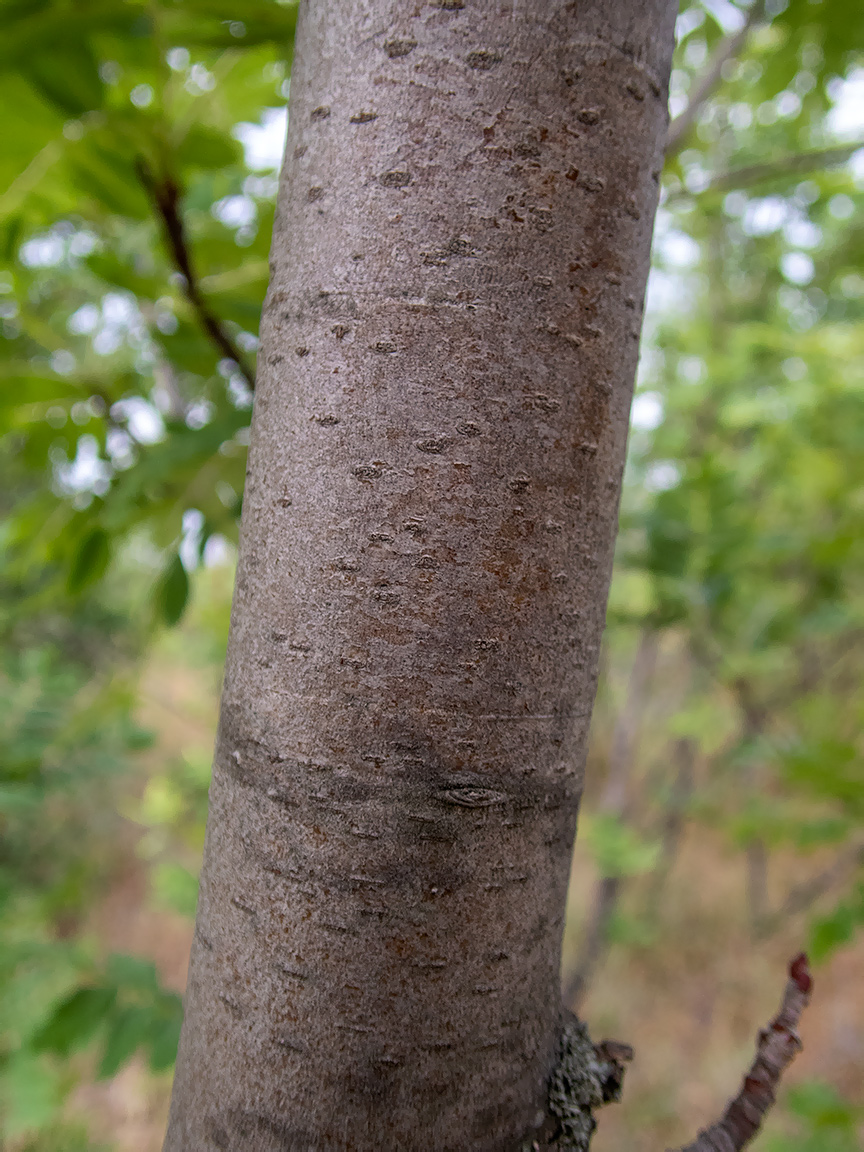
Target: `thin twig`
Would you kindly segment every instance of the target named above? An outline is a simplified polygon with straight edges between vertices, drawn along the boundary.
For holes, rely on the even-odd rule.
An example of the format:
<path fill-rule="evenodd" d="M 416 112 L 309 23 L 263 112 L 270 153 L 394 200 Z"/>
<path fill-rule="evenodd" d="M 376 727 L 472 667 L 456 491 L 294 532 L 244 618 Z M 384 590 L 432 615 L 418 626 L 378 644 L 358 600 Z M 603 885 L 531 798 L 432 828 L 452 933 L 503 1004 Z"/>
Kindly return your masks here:
<path fill-rule="evenodd" d="M 824 149 L 812 150 L 780 156 L 774 159 L 717 173 L 697 192 L 681 190 L 670 193 L 664 202 L 667 206 L 683 200 L 712 193 L 725 192 L 751 187 L 769 181 L 802 174 L 811 171 L 844 163 L 854 153 L 864 147 L 864 139 L 848 144 Z"/>
<path fill-rule="evenodd" d="M 675 745 L 675 756 L 678 768 L 664 816 L 659 860 L 652 877 L 647 902 L 650 918 L 656 919 L 659 909 L 661 895 L 675 863 L 681 842 L 686 812 L 693 789 L 695 751 L 693 741 L 687 738 L 680 738 Z"/>
<path fill-rule="evenodd" d="M 780 908 L 764 916 L 759 928 L 759 937 L 765 937 L 777 930 L 782 923 L 790 917 L 806 911 L 842 879 L 846 873 L 856 866 L 864 863 L 864 844 L 857 844 L 847 851 L 841 852 L 831 865 L 815 876 L 795 886 L 790 890 Z"/>
<path fill-rule="evenodd" d="M 697 81 L 686 108 L 670 123 L 666 144 L 666 156 L 674 154 L 680 146 L 702 108 L 714 92 L 722 79 L 722 70 L 727 61 L 737 56 L 743 47 L 753 26 L 762 18 L 764 11 L 764 0 L 757 0 L 750 10 L 743 26 L 738 32 L 729 35 L 720 42 L 712 55 L 701 77 Z"/>
<path fill-rule="evenodd" d="M 825 149 L 811 150 L 783 156 L 757 164 L 734 169 L 718 174 L 712 178 L 706 190 L 715 191 L 725 191 L 746 187 L 788 175 L 794 175 L 845 162 L 853 153 L 864 147 L 864 140 Z"/>
<path fill-rule="evenodd" d="M 802 1046 L 797 1030 L 801 1015 L 810 1000 L 812 981 L 806 956 L 802 952 L 792 961 L 781 1007 L 777 1015 L 758 1036 L 756 1057 L 744 1079 L 738 1095 L 730 1101 L 721 1120 L 701 1132 L 695 1141 L 677 1152 L 738 1152 L 749 1144 L 758 1132 L 765 1116 L 775 1101 L 775 1093 L 783 1073 Z"/>
<path fill-rule="evenodd" d="M 623 818 L 629 806 L 632 776 L 639 729 L 645 708 L 647 691 L 656 663 L 658 648 L 658 633 L 650 626 L 642 632 L 629 679 L 627 697 L 618 715 L 613 734 L 606 785 L 599 806 L 601 812 Z M 586 926 L 581 947 L 574 970 L 565 987 L 563 994 L 565 1004 L 575 1010 L 582 1002 L 593 974 L 608 945 L 610 928 L 621 894 L 623 878 L 619 875 L 601 875 L 597 881 L 590 920 Z"/>
<path fill-rule="evenodd" d="M 582 1002 L 595 969 L 607 946 L 611 922 L 617 906 L 623 879 L 619 876 L 602 876 L 597 883 L 591 917 L 586 927 L 582 946 L 574 970 L 565 987 L 562 995 L 563 1001 L 570 1010 L 577 1011 Z"/>
<path fill-rule="evenodd" d="M 227 358 L 234 362 L 251 390 L 255 388 L 255 376 L 242 354 L 206 301 L 194 271 L 180 206 L 181 191 L 176 181 L 169 176 L 157 181 L 143 162 L 139 162 L 138 168 L 142 181 L 150 194 L 160 217 L 167 245 L 176 269 L 182 276 L 185 295 L 214 346 Z"/>

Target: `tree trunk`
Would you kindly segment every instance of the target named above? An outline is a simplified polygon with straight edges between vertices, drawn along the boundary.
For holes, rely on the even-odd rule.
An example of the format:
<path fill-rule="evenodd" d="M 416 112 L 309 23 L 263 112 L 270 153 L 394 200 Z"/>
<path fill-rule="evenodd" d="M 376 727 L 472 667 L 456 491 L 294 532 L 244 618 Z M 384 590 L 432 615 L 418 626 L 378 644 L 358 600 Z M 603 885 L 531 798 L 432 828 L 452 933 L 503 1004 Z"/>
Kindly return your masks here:
<path fill-rule="evenodd" d="M 568 873 L 610 566 L 664 129 L 674 1 L 445 0 L 408 6 L 389 0 L 312 0 L 301 4 L 288 140 L 265 311 L 240 555 L 193 954 L 166 1150 L 502 1151 L 519 1148 L 541 1119 L 560 1031 L 559 958 Z"/>

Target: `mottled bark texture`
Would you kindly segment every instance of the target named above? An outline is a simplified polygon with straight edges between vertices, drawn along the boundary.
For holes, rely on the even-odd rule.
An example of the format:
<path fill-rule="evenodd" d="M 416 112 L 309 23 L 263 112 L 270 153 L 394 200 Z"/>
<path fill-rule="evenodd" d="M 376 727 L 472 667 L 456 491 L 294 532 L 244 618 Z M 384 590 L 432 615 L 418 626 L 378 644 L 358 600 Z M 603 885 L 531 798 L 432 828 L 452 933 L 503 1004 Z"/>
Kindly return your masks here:
<path fill-rule="evenodd" d="M 671 0 L 436 0 L 314 0 L 301 6 L 286 155 L 265 310 L 241 548 L 195 939 L 167 1150 L 501 1151 L 518 1148 L 541 1121 L 560 1033 L 559 956 L 565 898 L 604 612 L 666 117 L 666 88 L 676 4 Z"/>

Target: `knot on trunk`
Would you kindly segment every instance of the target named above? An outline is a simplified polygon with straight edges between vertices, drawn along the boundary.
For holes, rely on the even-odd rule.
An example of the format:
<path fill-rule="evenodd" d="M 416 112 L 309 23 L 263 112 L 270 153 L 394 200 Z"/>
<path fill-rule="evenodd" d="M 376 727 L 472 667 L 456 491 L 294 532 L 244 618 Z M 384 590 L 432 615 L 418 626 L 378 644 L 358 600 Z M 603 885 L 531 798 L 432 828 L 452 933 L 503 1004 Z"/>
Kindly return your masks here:
<path fill-rule="evenodd" d="M 539 1133 L 523 1146 L 523 1152 L 587 1152 L 596 1124 L 593 1112 L 605 1104 L 620 1099 L 626 1063 L 633 1059 L 633 1049 L 628 1045 L 606 1040 L 595 1045 L 590 1038 L 586 1025 L 573 1014 L 564 1010 L 557 1057 L 549 1082 L 547 1101 L 547 1116 Z"/>

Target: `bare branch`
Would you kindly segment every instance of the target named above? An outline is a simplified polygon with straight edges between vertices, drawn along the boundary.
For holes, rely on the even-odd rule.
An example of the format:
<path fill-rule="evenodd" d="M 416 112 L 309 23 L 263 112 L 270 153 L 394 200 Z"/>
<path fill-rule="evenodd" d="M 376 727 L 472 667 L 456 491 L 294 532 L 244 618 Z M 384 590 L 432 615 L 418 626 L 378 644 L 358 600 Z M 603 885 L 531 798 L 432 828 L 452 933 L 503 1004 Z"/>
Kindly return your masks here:
<path fill-rule="evenodd" d="M 702 108 L 717 88 L 722 78 L 722 70 L 725 63 L 738 55 L 745 43 L 753 26 L 761 19 L 764 13 L 764 0 L 758 0 L 751 8 L 744 24 L 740 30 L 724 38 L 714 51 L 702 75 L 697 81 L 687 106 L 670 124 L 666 144 L 666 156 L 674 154 L 680 146 Z"/>
<path fill-rule="evenodd" d="M 806 911 L 856 866 L 864 864 L 864 844 L 858 844 L 845 851 L 841 852 L 832 864 L 821 872 L 792 888 L 779 909 L 765 916 L 759 928 L 759 936 L 764 937 L 775 931 L 787 918 Z"/>
<path fill-rule="evenodd" d="M 618 715 L 613 733 L 606 784 L 600 803 L 600 811 L 620 817 L 625 816 L 630 798 L 631 780 L 639 728 L 645 708 L 647 691 L 656 663 L 658 647 L 657 632 L 647 627 L 642 633 L 631 671 L 626 699 Z M 566 1005 L 575 1009 L 582 1001 L 593 973 L 608 944 L 610 926 L 621 894 L 622 878 L 617 875 L 599 877 L 596 885 L 591 918 L 586 926 L 582 944 L 575 968 L 564 989 L 563 997 Z"/>
<path fill-rule="evenodd" d="M 864 146 L 864 139 L 851 143 L 824 149 L 812 150 L 780 156 L 763 162 L 717 173 L 697 192 L 682 190 L 670 193 L 664 203 L 668 206 L 691 197 L 746 188 L 788 176 L 795 176 L 827 167 L 842 164 L 853 154 Z"/>
<path fill-rule="evenodd" d="M 720 173 L 712 178 L 706 190 L 715 191 L 725 191 L 746 187 L 788 175 L 795 175 L 821 168 L 843 163 L 855 152 L 864 146 L 864 141 L 858 141 L 849 144 L 825 149 L 813 150 L 791 154 L 757 164 L 730 170 L 724 173 Z"/>
<path fill-rule="evenodd" d="M 168 249 L 176 269 L 182 275 L 186 297 L 211 341 L 221 354 L 234 362 L 251 390 L 256 386 L 254 373 L 221 322 L 211 309 L 204 296 L 194 271 L 180 206 L 181 191 L 175 180 L 169 176 L 158 182 L 143 162 L 139 162 L 138 168 L 142 181 L 151 197 L 159 214 Z"/>
<path fill-rule="evenodd" d="M 622 882 L 620 876 L 602 876 L 597 883 L 591 917 L 586 927 L 582 946 L 574 970 L 563 991 L 563 1001 L 568 1008 L 575 1011 L 582 1002 L 598 962 L 605 951 L 609 936 L 610 925 L 618 903 Z"/>
<path fill-rule="evenodd" d="M 729 1103 L 721 1120 L 701 1132 L 695 1141 L 677 1152 L 737 1152 L 747 1146 L 759 1131 L 764 1117 L 775 1101 L 775 1092 L 783 1073 L 802 1046 L 797 1030 L 801 1015 L 810 1000 L 812 981 L 806 956 L 802 952 L 790 963 L 788 980 L 779 1012 L 766 1028 L 759 1033 L 756 1056 L 737 1096 Z"/>

